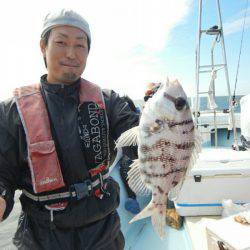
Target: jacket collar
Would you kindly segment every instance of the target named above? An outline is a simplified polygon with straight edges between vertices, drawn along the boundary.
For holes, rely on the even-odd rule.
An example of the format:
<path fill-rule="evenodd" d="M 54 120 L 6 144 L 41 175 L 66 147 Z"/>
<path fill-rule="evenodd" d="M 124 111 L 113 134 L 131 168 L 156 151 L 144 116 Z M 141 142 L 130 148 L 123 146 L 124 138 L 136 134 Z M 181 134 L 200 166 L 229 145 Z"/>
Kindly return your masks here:
<path fill-rule="evenodd" d="M 75 82 L 69 85 L 64 83 L 50 84 L 47 80 L 47 74 L 46 74 L 42 76 L 41 77 L 40 81 L 43 89 L 47 92 L 58 95 L 64 97 L 69 97 L 78 98 L 79 89 L 81 78 L 80 78 Z"/>

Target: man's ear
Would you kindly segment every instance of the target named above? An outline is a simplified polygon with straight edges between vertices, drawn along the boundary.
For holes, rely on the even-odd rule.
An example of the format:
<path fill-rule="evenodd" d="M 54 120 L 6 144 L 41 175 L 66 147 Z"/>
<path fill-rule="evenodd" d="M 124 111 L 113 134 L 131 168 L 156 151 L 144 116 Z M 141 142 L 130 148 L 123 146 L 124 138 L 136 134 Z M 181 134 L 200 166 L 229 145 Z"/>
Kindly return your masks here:
<path fill-rule="evenodd" d="M 40 41 L 40 48 L 43 55 L 45 58 L 46 47 L 45 42 L 42 38 Z"/>

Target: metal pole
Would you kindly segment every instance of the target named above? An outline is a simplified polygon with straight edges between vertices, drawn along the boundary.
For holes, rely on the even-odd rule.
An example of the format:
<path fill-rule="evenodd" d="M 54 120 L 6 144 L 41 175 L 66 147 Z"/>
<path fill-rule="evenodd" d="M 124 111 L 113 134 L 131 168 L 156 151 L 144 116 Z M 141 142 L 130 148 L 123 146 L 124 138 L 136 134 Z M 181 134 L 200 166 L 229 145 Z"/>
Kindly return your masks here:
<path fill-rule="evenodd" d="M 202 6 L 202 0 L 199 0 L 199 6 L 198 23 L 198 33 L 197 40 L 198 42 L 196 48 L 196 92 L 195 109 L 195 122 L 196 128 L 198 125 L 198 120 L 199 102 L 199 74 L 200 56 L 200 48 L 201 30 L 201 24 Z"/>
<path fill-rule="evenodd" d="M 214 108 L 213 112 L 214 116 L 214 127 L 215 131 L 214 135 L 215 141 L 215 147 L 219 146 L 218 145 L 218 139 L 217 122 L 216 115 L 216 111 Z M 214 69 L 214 50 L 217 40 L 217 39 L 219 35 L 217 35 L 212 45 L 211 52 L 211 57 L 212 73 Z M 213 75 L 212 76 L 213 80 L 212 83 L 213 95 L 214 101 L 215 99 L 215 87 Z"/>
<path fill-rule="evenodd" d="M 229 79 L 227 64 L 226 54 L 225 49 L 225 45 L 223 31 L 222 21 L 220 8 L 220 4 L 219 0 L 216 0 L 217 2 L 218 16 L 220 24 L 221 33 L 221 37 L 222 51 L 224 64 L 226 65 L 225 68 L 225 75 L 227 84 L 229 100 L 229 104 L 231 119 L 233 127 L 234 135 L 234 143 L 235 145 L 237 149 L 238 147 L 238 143 L 237 132 L 235 124 L 234 110 L 233 110 L 231 93 Z"/>

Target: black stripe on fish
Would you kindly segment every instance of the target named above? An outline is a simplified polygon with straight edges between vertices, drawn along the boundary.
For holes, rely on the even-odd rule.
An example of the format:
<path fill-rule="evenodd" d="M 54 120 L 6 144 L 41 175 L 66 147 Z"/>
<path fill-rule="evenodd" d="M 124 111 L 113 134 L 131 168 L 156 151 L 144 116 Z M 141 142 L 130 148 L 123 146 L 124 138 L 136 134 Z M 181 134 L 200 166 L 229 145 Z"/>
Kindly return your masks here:
<path fill-rule="evenodd" d="M 178 183 L 177 181 L 173 181 L 172 184 L 174 188 Z"/>
<path fill-rule="evenodd" d="M 176 164 L 172 163 L 170 164 L 169 162 L 166 166 L 166 164 L 162 164 L 162 167 L 165 168 L 163 169 L 172 167 Z"/>
<path fill-rule="evenodd" d="M 194 142 L 184 142 L 186 143 L 176 144 L 175 143 L 175 147 L 178 149 L 185 149 L 183 150 L 188 149 L 189 149 L 193 147 L 194 146 Z"/>
<path fill-rule="evenodd" d="M 183 172 L 187 169 L 183 167 L 183 168 L 178 169 L 174 169 L 170 171 L 169 171 L 166 173 L 160 174 L 154 173 L 150 173 L 144 170 L 143 170 L 140 172 L 146 176 L 146 177 L 151 178 L 164 178 L 170 175 L 171 174 L 172 174 L 180 172 Z"/>
<path fill-rule="evenodd" d="M 179 144 L 173 143 L 164 139 L 161 139 L 156 142 L 156 143 L 151 146 L 148 146 L 144 144 L 140 146 L 140 151 L 145 154 L 154 150 L 160 150 L 160 148 L 163 152 L 165 148 L 173 146 L 174 147 L 177 149 L 188 149 L 193 147 L 194 146 L 194 142 L 186 142 Z"/>
<path fill-rule="evenodd" d="M 186 130 L 182 131 L 182 134 L 188 134 L 194 131 L 194 126 L 192 126 L 190 130 Z"/>
<path fill-rule="evenodd" d="M 159 186 L 157 186 L 157 188 L 160 194 L 163 194 L 164 192 L 164 190 Z"/>
<path fill-rule="evenodd" d="M 145 161 L 153 162 L 158 161 L 162 162 L 175 163 L 176 161 L 177 160 L 173 157 L 169 155 L 165 155 L 161 154 L 160 156 L 150 156 L 146 158 L 145 157 Z"/>
<path fill-rule="evenodd" d="M 170 142 L 164 139 L 162 139 L 158 140 L 153 146 L 152 144 L 151 150 L 157 149 L 164 148 L 168 146 L 170 146 Z"/>
<path fill-rule="evenodd" d="M 193 121 L 192 119 L 189 120 L 185 120 L 180 122 L 170 121 L 167 122 L 169 127 L 171 128 L 178 125 L 186 125 L 194 122 Z"/>
<path fill-rule="evenodd" d="M 164 204 L 162 203 L 156 203 L 156 201 L 152 201 L 152 203 L 156 206 L 164 206 Z"/>
<path fill-rule="evenodd" d="M 184 156 L 184 157 L 180 159 L 182 160 L 189 160 L 190 158 L 189 154 L 188 156 Z"/>
<path fill-rule="evenodd" d="M 142 153 L 146 153 L 150 151 L 151 151 L 151 147 L 150 147 L 146 145 L 141 145 L 140 148 L 139 148 Z"/>
<path fill-rule="evenodd" d="M 169 93 L 164 93 L 164 97 L 166 98 L 174 104 L 176 109 L 180 111 L 181 110 L 186 106 L 186 109 L 190 109 L 189 105 L 186 99 L 180 96 L 178 97 L 174 97 L 168 94 Z"/>

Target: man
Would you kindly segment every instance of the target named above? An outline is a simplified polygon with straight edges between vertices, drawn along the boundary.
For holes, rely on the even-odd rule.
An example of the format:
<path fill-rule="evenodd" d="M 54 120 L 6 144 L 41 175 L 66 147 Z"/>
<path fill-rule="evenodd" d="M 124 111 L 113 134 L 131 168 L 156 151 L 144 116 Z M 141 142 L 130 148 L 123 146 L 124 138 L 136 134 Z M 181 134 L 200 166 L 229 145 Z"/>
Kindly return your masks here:
<path fill-rule="evenodd" d="M 16 89 L 13 98 L 0 104 L 0 219 L 6 219 L 13 208 L 13 197 L 16 189 L 22 189 L 22 194 L 20 198 L 22 210 L 17 231 L 13 240 L 14 244 L 20 249 L 110 249 L 124 249 L 124 239 L 120 229 L 120 222 L 116 209 L 119 204 L 119 185 L 108 175 L 109 157 L 110 153 L 109 142 L 110 137 L 115 140 L 125 131 L 138 123 L 138 116 L 130 110 L 128 105 L 123 102 L 115 92 L 101 89 L 96 85 L 81 78 L 85 67 L 91 43 L 91 38 L 88 23 L 76 12 L 63 10 L 58 13 L 46 15 L 40 45 L 48 74 L 41 77 L 40 83 Z"/>
<path fill-rule="evenodd" d="M 156 93 L 159 88 L 161 84 L 162 83 L 155 83 L 151 82 L 147 84 L 147 87 L 145 92 L 144 99 L 145 102 L 149 100 L 148 99 L 152 98 L 155 93 Z"/>

